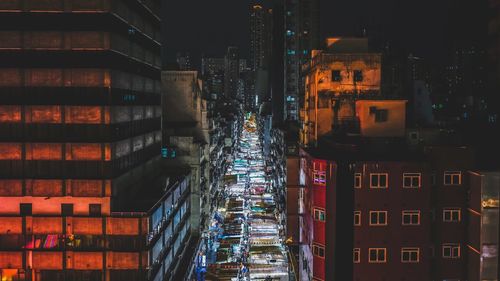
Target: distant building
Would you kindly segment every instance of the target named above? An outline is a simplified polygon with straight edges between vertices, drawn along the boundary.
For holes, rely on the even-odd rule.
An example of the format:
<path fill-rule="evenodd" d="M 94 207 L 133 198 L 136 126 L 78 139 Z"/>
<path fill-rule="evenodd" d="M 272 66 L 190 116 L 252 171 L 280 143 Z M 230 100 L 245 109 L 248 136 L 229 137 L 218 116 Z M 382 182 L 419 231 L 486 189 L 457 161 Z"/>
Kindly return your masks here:
<path fill-rule="evenodd" d="M 285 58 L 285 109 L 286 119 L 297 121 L 299 118 L 299 100 L 303 91 L 303 81 L 301 77 L 301 65 L 308 61 L 311 57 L 311 50 L 320 48 L 319 21 L 320 16 L 319 9 L 319 0 L 287 0 L 285 3 L 285 31 L 284 29 L 285 50 L 283 55 Z"/>
<path fill-rule="evenodd" d="M 193 70 L 192 68 L 190 54 L 187 52 L 178 52 L 176 55 L 176 61 L 179 67 L 179 70 L 186 71 Z"/>
<path fill-rule="evenodd" d="M 243 100 L 243 96 L 238 96 L 239 74 L 240 64 L 239 51 L 237 47 L 228 47 L 227 52 L 225 56 L 225 72 L 224 77 L 225 81 L 224 85 L 224 90 L 226 99 L 232 99 Z"/>
<path fill-rule="evenodd" d="M 253 5 L 250 9 L 250 58 L 250 68 L 254 71 L 260 69 L 269 67 L 271 53 L 272 35 L 272 10 L 266 10 L 262 5 Z"/>
<path fill-rule="evenodd" d="M 168 151 L 175 151 L 175 157 L 166 157 L 166 166 L 171 168 L 178 167 L 185 167 L 191 170 L 192 178 L 191 185 L 191 231 L 193 236 L 198 237 L 205 227 L 207 215 L 209 211 L 210 187 L 208 180 L 210 175 L 209 154 L 209 134 L 210 126 L 206 102 L 202 97 L 202 84 L 197 71 L 162 71 L 162 107 L 163 141 L 162 148 Z"/>

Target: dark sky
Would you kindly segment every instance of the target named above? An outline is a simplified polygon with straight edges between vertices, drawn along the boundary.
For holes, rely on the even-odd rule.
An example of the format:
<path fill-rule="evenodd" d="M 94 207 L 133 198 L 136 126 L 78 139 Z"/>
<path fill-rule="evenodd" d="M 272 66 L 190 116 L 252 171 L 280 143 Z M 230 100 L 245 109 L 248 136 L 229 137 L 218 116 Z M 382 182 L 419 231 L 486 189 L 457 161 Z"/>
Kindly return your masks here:
<path fill-rule="evenodd" d="M 320 0 L 321 12 L 321 32 L 323 36 L 330 35 L 344 35 L 358 36 L 362 34 L 362 30 L 366 28 L 368 34 L 380 38 L 392 40 L 395 46 L 405 52 L 409 52 L 432 59 L 440 59 L 449 46 L 451 37 L 462 37 L 467 38 L 477 32 L 472 29 L 475 23 L 479 25 L 480 11 L 474 7 L 480 2 L 486 2 L 486 0 L 336 0 Z M 258 3 L 271 6 L 271 0 L 256 1 L 247 0 L 165 0 L 164 19 L 167 57 L 170 61 L 174 58 L 177 51 L 189 51 L 194 56 L 193 60 L 198 60 L 201 53 L 222 56 L 228 45 L 235 45 L 241 48 L 243 56 L 248 55 L 249 35 L 249 8 L 251 4 Z"/>

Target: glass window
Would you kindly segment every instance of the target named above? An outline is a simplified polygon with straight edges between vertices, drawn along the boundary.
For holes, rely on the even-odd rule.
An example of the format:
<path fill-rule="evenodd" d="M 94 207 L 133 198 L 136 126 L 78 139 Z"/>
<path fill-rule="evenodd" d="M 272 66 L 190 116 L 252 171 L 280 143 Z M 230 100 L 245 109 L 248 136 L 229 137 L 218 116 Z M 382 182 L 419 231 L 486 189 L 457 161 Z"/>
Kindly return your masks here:
<path fill-rule="evenodd" d="M 419 248 L 402 248 L 401 251 L 401 262 L 404 263 L 415 263 L 419 262 L 419 258 L 420 250 Z"/>
<path fill-rule="evenodd" d="M 369 248 L 369 262 L 372 263 L 384 263 L 387 261 L 386 252 L 386 248 Z"/>
<path fill-rule="evenodd" d="M 361 224 L 361 211 L 354 211 L 354 225 L 356 226 L 360 226 Z"/>
<path fill-rule="evenodd" d="M 447 243 L 442 245 L 442 254 L 443 258 L 460 258 L 460 244 L 456 243 Z"/>
<path fill-rule="evenodd" d="M 370 218 L 370 225 L 373 226 L 383 226 L 387 225 L 387 211 L 371 211 L 369 212 Z"/>
<path fill-rule="evenodd" d="M 355 173 L 354 184 L 354 188 L 361 188 L 362 186 L 362 177 L 361 173 Z"/>
<path fill-rule="evenodd" d="M 459 171 L 445 171 L 444 174 L 444 185 L 460 185 L 461 183 L 461 172 Z"/>
<path fill-rule="evenodd" d="M 418 210 L 406 210 L 402 211 L 402 225 L 420 225 L 420 211 Z"/>
<path fill-rule="evenodd" d="M 388 181 L 387 183 L 388 175 L 387 173 L 371 173 L 370 176 L 370 188 L 387 188 L 388 186 Z"/>
<path fill-rule="evenodd" d="M 360 248 L 354 248 L 353 251 L 353 262 L 356 263 L 360 263 Z"/>
<path fill-rule="evenodd" d="M 419 188 L 421 185 L 421 174 L 419 173 L 404 173 L 403 176 L 403 187 L 406 188 Z"/>
<path fill-rule="evenodd" d="M 325 257 L 325 248 L 322 246 L 317 244 L 313 244 L 313 255 L 318 257 L 323 258 Z"/>
<path fill-rule="evenodd" d="M 324 222 L 325 220 L 325 211 L 323 209 L 315 208 L 314 209 L 314 218 L 316 221 L 320 221 Z"/>
<path fill-rule="evenodd" d="M 460 222 L 461 220 L 461 212 L 460 208 L 447 208 L 443 209 L 443 221 L 446 222 Z"/>

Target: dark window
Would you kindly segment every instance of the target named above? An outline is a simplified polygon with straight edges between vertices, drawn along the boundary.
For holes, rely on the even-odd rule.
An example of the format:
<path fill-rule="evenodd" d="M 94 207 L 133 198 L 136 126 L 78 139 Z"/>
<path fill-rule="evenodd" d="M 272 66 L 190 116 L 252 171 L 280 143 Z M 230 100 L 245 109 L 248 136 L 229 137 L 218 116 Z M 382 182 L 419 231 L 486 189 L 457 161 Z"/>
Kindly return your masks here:
<path fill-rule="evenodd" d="M 72 216 L 73 214 L 73 204 L 61 204 L 61 212 L 62 216 Z"/>
<path fill-rule="evenodd" d="M 363 74 L 362 70 L 355 70 L 354 73 L 354 80 L 355 82 L 359 82 L 363 81 Z"/>
<path fill-rule="evenodd" d="M 20 206 L 20 215 L 23 216 L 31 216 L 32 214 L 32 204 L 30 203 L 21 203 Z"/>
<path fill-rule="evenodd" d="M 101 216 L 101 204 L 89 204 L 89 216 Z"/>
<path fill-rule="evenodd" d="M 388 119 L 388 110 L 384 109 L 380 110 L 377 110 L 375 113 L 375 122 L 386 122 Z"/>
<path fill-rule="evenodd" d="M 341 73 L 341 71 L 339 70 L 333 70 L 332 73 L 332 81 L 339 82 L 342 80 Z"/>

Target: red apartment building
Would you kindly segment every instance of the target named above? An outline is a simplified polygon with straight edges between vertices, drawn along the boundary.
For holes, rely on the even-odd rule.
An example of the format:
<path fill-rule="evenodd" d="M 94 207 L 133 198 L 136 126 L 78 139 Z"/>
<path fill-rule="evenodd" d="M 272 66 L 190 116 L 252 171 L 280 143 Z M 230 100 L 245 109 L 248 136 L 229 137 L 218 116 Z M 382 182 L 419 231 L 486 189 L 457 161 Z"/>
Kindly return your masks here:
<path fill-rule="evenodd" d="M 467 220 L 463 217 L 467 211 L 469 186 L 468 173 L 474 162 L 473 151 L 466 147 L 437 142 L 422 132 L 406 129 L 406 100 L 385 99 L 380 92 L 381 62 L 379 54 L 369 52 L 366 40 L 333 38 L 327 41 L 328 48 L 323 51 L 314 51 L 312 61 L 303 67 L 306 75 L 305 99 L 301 113 L 300 151 L 299 155 L 298 182 L 291 191 L 298 189 L 299 204 L 291 204 L 288 213 L 298 213 L 298 232 L 300 280 L 337 280 L 376 281 L 467 280 L 467 254 L 468 249 Z M 297 236 L 292 223 L 288 223 L 290 236 Z M 434 130 L 442 135 L 447 133 Z"/>

